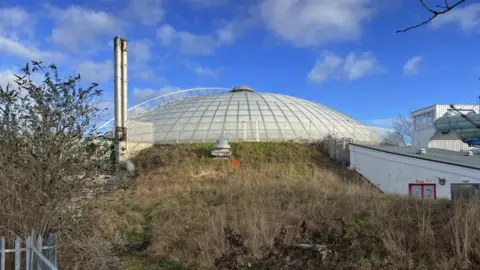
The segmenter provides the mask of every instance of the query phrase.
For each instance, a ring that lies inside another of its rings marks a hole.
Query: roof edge
[[[462,165],[462,164],[445,161],[435,160],[429,159],[422,156],[415,156],[401,153],[391,152],[393,151],[384,150],[364,145],[354,143],[350,143],[350,145],[356,146],[376,151],[401,156],[418,159],[428,161],[444,164],[461,167],[480,171],[480,168],[474,167],[467,165]],[[427,150],[430,148],[426,148]]]

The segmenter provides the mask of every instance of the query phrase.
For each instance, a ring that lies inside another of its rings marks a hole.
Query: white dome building
[[[311,141],[320,140],[329,135],[341,138],[351,138],[355,141],[364,142],[379,142],[382,138],[377,131],[342,113],[317,103],[286,95],[267,93],[259,93],[246,86],[239,86],[232,89],[216,88],[197,88],[170,93],[139,104],[128,110],[129,119],[127,123],[128,141],[147,142],[155,144],[193,143],[212,142],[225,137],[231,141]],[[110,130],[114,121],[109,121],[101,128]]]

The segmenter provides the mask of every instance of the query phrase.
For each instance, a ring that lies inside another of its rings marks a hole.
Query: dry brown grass
[[[72,190],[61,196],[51,197],[42,192],[36,185],[36,179],[25,173],[16,179],[0,177],[0,236],[5,237],[7,241],[7,248],[13,248],[12,244],[14,239],[18,237],[23,240],[22,247],[26,245],[25,241],[32,231],[40,234],[57,233],[57,261],[59,269],[111,269],[115,267],[116,261],[113,248],[110,243],[103,238],[96,226],[98,218],[95,213],[98,202],[96,198],[72,201],[83,193]],[[9,259],[13,260],[13,254],[7,257],[7,264]],[[22,262],[26,254],[22,253]]]
[[[80,76],[62,78],[54,64],[46,65],[36,61],[30,61],[12,83],[0,89],[0,236],[6,237],[8,243],[12,243],[14,238],[19,237],[25,240],[32,230],[41,235],[56,231],[58,238],[57,245],[59,269],[110,269],[115,266],[110,263],[115,257],[109,242],[104,240],[97,229],[95,211],[97,203],[95,199],[85,198],[85,191],[89,189],[88,180],[81,175],[90,175],[105,164],[99,160],[100,153],[105,155],[109,147],[101,147],[91,139],[96,138],[95,125],[102,115],[95,101],[102,91],[97,88],[98,84],[94,83],[81,88]]]
[[[396,269],[437,269],[474,268],[479,266],[480,252],[480,209],[464,203],[455,204],[445,201],[422,201],[396,196],[387,196],[379,193],[362,183],[354,173],[332,163],[320,152],[318,147],[301,144],[240,144],[234,145],[233,151],[242,163],[239,168],[233,168],[229,161],[206,159],[204,146],[161,147],[147,150],[134,161],[139,172],[126,190],[121,190],[109,197],[109,202],[104,204],[102,221],[105,234],[131,257],[146,258],[150,261],[179,261],[195,269],[202,268],[212,269],[216,259],[229,250],[225,241],[224,228],[228,227],[246,237],[246,246],[259,258],[262,253],[262,248],[271,244],[274,237],[283,226],[287,228],[289,242],[294,241],[295,230],[304,220],[310,228],[325,232],[320,239],[338,255],[344,268],[363,269],[391,268]],[[130,269],[148,269],[144,263],[130,264]],[[345,223],[342,234],[335,233],[339,228],[338,219]],[[152,162],[163,166],[151,166]]]

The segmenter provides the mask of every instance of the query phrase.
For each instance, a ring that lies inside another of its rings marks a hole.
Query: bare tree
[[[1,236],[27,235],[32,229],[40,233],[57,231],[66,242],[61,245],[69,251],[62,250],[64,258],[76,250],[83,241],[92,237],[93,221],[94,200],[90,199],[92,190],[85,178],[86,172],[93,170],[98,164],[97,156],[92,149],[91,134],[95,133],[95,124],[100,115],[100,111],[94,103],[95,98],[101,94],[95,83],[86,88],[78,87],[80,76],[61,78],[55,65],[45,66],[38,62],[33,62],[22,69],[23,75],[18,76],[14,84],[10,84],[5,88],[0,87],[0,230]],[[32,78],[35,73],[43,76],[43,82],[35,83]],[[103,267],[97,265],[86,268],[99,269]],[[75,264],[74,259],[68,263]]]
[[[408,27],[403,29],[397,30],[397,33],[406,32],[413,29],[420,27],[429,23],[436,18],[441,15],[443,15],[451,11],[455,8],[468,1],[466,0],[456,0],[453,4],[448,0],[444,0],[444,5],[438,5],[434,8],[429,7],[425,2],[425,0],[419,0],[424,9],[428,11],[431,15],[429,18],[417,24]],[[468,121],[470,122],[478,128],[480,128],[480,125],[476,124],[469,116],[462,113],[451,104],[450,107]],[[399,123],[398,126],[400,127],[405,125]]]
[[[403,144],[406,145],[410,143],[411,143],[412,139],[413,127],[413,122],[411,118],[409,117],[405,117],[401,115],[399,115],[393,122],[393,128],[395,136],[401,138]]]
[[[403,137],[399,132],[395,131],[389,131],[384,135],[384,139],[382,143],[382,144],[386,145],[399,146],[406,146],[405,141]]]
[[[457,0],[453,3],[450,2],[452,1],[447,0],[443,0],[443,4],[436,5],[434,8],[428,6],[425,2],[425,0],[419,0],[423,8],[431,14],[429,18],[417,24],[408,27],[403,29],[397,30],[397,33],[406,32],[413,29],[426,25],[439,16],[447,13],[467,1],[465,0]]]

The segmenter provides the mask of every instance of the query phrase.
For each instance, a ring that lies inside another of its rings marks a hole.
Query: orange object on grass
[[[236,160],[232,161],[233,168],[234,167],[239,167],[240,165],[240,161]]]

